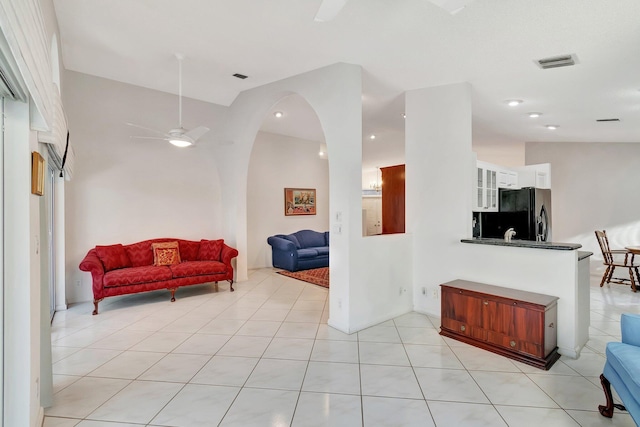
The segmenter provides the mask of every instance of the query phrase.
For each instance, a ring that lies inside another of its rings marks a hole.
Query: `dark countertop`
[[[585,251],[578,251],[578,260],[580,261],[593,255],[593,252]]]
[[[522,240],[517,240],[515,239],[510,242],[505,242],[504,239],[488,238],[473,238],[471,239],[461,239],[461,243],[467,243],[485,245],[502,246],[517,247],[541,249],[560,250],[575,250],[581,248],[581,244],[550,242],[541,242]]]

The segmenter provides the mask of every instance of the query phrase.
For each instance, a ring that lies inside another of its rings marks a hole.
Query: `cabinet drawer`
[[[514,351],[540,358],[545,357],[543,346],[529,341],[524,341],[516,337],[500,334],[495,332],[487,331],[487,342],[504,348],[511,351]]]
[[[467,323],[454,320],[452,319],[444,318],[443,317],[441,327],[449,330],[452,332],[472,338],[482,340],[486,340],[486,332],[484,329],[471,325]]]

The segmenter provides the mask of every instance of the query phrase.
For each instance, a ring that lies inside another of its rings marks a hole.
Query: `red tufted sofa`
[[[171,293],[171,302],[175,301],[175,292],[178,287],[215,281],[216,289],[218,281],[227,280],[230,284],[230,291],[233,292],[233,268],[230,261],[238,255],[237,250],[226,245],[223,240],[208,240],[194,241],[166,238],[160,238],[124,245],[97,246],[89,251],[79,266],[80,270],[90,272],[92,276],[94,300],[94,315],[98,314],[98,303],[107,297],[163,289],[168,289]],[[179,263],[159,266],[154,265],[153,243],[178,242],[179,252]]]

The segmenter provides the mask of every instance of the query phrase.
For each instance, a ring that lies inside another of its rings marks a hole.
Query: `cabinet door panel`
[[[446,319],[450,319],[472,326],[481,327],[482,317],[482,301],[480,298],[469,296],[459,291],[454,291],[443,289],[441,309],[442,321]]]

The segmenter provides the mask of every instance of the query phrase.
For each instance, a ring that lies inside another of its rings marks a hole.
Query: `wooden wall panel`
[[[405,233],[405,165],[400,165],[381,168],[382,178],[382,234]]]

